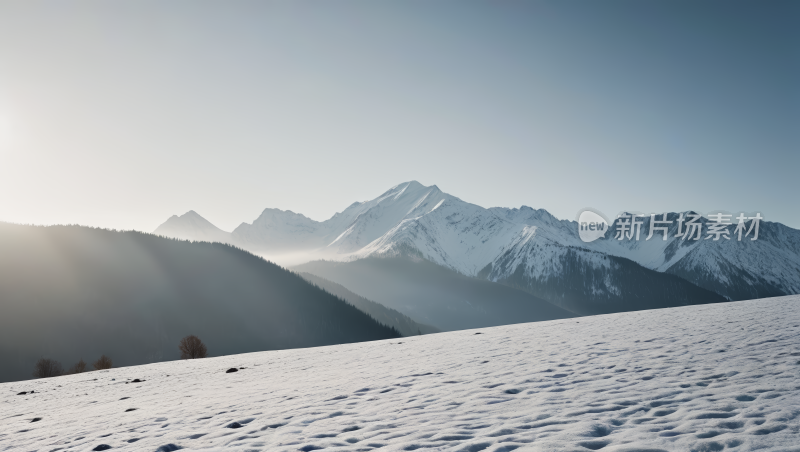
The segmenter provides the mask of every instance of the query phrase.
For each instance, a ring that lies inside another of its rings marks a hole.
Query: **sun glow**
[[[11,122],[7,115],[0,112],[0,150],[5,150],[11,143]]]

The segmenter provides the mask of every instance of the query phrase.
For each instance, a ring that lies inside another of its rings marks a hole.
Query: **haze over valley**
[[[482,314],[481,303],[490,303],[486,310],[526,321],[540,320],[545,310],[532,314],[500,304],[530,296],[527,306],[542,300],[563,310],[562,315],[582,315],[740,300],[800,293],[800,232],[776,222],[761,221],[759,240],[685,240],[677,237],[677,213],[668,213],[668,240],[616,240],[612,231],[591,244],[579,240],[577,222],[555,218],[545,210],[523,206],[519,208],[484,208],[462,200],[437,188],[412,181],[398,184],[370,201],[356,202],[321,223],[294,212],[268,208],[251,223],[244,223],[229,233],[219,229],[193,211],[170,218],[153,233],[184,239],[231,243],[284,265],[334,281],[354,292],[444,330],[508,323]],[[447,309],[458,312],[458,316],[441,317]],[[476,324],[467,319],[470,309],[479,320]],[[647,233],[651,221],[647,216],[641,229]],[[415,270],[427,266],[430,270]]]

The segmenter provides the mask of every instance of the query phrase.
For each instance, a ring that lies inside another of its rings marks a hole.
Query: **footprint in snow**
[[[603,448],[609,444],[611,443],[607,441],[587,441],[585,442],[578,443],[578,445],[591,450],[598,450]]]
[[[596,425],[589,431],[589,436],[599,437],[603,437],[607,436],[612,432],[612,428],[602,425]]]
[[[267,425],[261,428],[262,431],[269,429],[273,429],[281,427],[287,424],[285,423],[275,423],[277,424],[273,424]]]
[[[779,424],[778,425],[768,426],[770,427],[763,428],[750,432],[753,435],[766,435],[777,432],[781,431],[787,428],[787,425]]]
[[[716,425],[721,428],[730,429],[738,429],[743,427],[744,423],[740,421],[728,421],[726,422],[720,422],[720,423]]]

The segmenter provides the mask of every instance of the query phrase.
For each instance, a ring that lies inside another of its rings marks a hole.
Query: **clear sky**
[[[623,209],[647,212],[694,210],[761,211],[765,218],[800,229],[800,2],[794,1],[442,1],[51,1],[4,1],[0,1],[0,220],[41,224],[66,223],[151,231],[170,216],[193,209],[226,231],[256,218],[265,207],[287,208],[321,221],[355,201],[370,200],[397,183],[413,179],[482,206],[536,207],[570,220],[587,205],[612,215]]]

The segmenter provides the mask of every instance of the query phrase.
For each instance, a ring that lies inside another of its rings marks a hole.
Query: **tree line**
[[[81,359],[71,367],[65,371],[60,362],[47,358],[42,357],[36,362],[32,376],[35,378],[46,378],[83,373],[87,371],[87,364]],[[194,359],[207,357],[207,347],[197,336],[191,335],[185,337],[180,341],[178,346],[181,353],[181,359]],[[104,354],[92,364],[93,370],[103,370],[113,368],[113,360]]]

